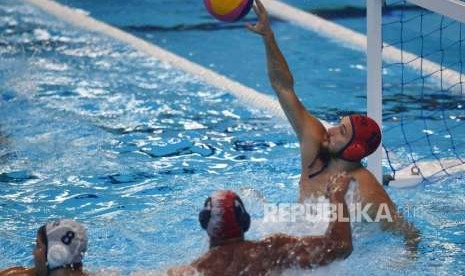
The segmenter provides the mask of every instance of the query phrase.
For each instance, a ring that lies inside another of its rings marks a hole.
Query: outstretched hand
[[[352,179],[353,178],[346,173],[347,172],[343,172],[337,174],[330,177],[330,179],[329,183],[327,187],[327,192],[329,196],[334,195],[340,195],[344,196],[346,193],[348,189],[350,183]]]
[[[260,0],[255,0],[255,3],[253,7],[254,11],[258,17],[258,21],[255,25],[248,23],[246,25],[247,28],[251,31],[259,34],[263,36],[268,35],[266,34],[271,34],[272,32],[269,22],[268,14],[264,6],[261,2]]]

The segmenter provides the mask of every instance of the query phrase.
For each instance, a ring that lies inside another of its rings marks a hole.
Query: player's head
[[[237,194],[231,191],[224,190],[215,192],[209,197],[205,201],[203,209],[199,212],[199,220],[201,227],[207,231],[211,242],[222,243],[220,242],[235,239],[243,239],[244,233],[250,228],[250,217],[245,208],[243,203]]]
[[[39,228],[37,235],[36,246],[33,252],[35,267],[38,275],[48,275],[51,271],[62,268],[78,270],[82,268],[82,260],[87,248],[87,236],[85,227],[73,220],[67,219],[62,219],[46,224]]]
[[[355,162],[359,162],[360,160],[374,152],[378,147],[381,141],[381,132],[377,123],[372,119],[363,115],[352,115],[343,117],[339,125],[328,129],[328,138],[324,143],[330,153],[337,155],[337,157],[347,161]]]

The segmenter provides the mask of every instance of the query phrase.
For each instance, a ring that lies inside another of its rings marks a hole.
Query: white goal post
[[[382,12],[383,0],[367,0],[367,111],[368,115],[378,123],[381,128],[382,125]],[[368,158],[368,168],[375,176],[380,183],[383,183],[382,166],[383,150],[381,146],[372,154]]]

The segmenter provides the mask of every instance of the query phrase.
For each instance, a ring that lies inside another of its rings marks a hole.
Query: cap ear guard
[[[358,161],[362,158],[360,157],[366,156],[367,152],[365,147],[362,145],[357,143],[355,144],[350,145],[346,148],[345,148],[341,156],[342,158],[343,159],[349,161]]]
[[[70,219],[65,219],[61,220],[57,220],[51,223],[46,224],[45,228],[46,244],[47,252],[46,250],[47,267],[50,271],[58,268],[78,265],[82,265],[82,259],[87,248],[87,235],[84,226]]]
[[[204,230],[207,230],[211,215],[211,207],[212,209],[211,197],[208,197],[205,202],[204,204],[204,208],[200,211],[199,216],[199,222],[201,226]]]
[[[352,128],[352,137],[344,148],[340,150],[340,158],[346,160],[346,161],[357,162],[374,152],[378,147],[381,141],[381,131],[377,123],[372,119],[366,116],[360,115],[350,115],[349,117]]]
[[[249,230],[251,222],[250,216],[245,209],[244,205],[242,201],[238,196],[234,200],[234,211],[237,223],[238,223],[243,233],[247,232]],[[204,203],[204,207],[199,213],[199,222],[201,226],[205,231],[206,229],[207,231],[211,216],[212,200],[210,196]]]
[[[54,242],[48,245],[47,259],[48,267],[50,269],[51,269],[62,266],[64,264],[68,264],[72,263],[72,255],[68,248],[69,247],[57,242]]]
[[[243,233],[247,232],[249,230],[251,221],[250,216],[245,209],[244,205],[242,201],[238,196],[237,198],[236,196],[234,205],[236,218],[240,226]]]

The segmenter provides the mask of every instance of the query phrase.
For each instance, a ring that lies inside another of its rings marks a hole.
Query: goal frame
[[[382,69],[383,53],[382,49],[383,44],[382,31],[382,11],[384,0],[367,0],[367,92],[367,114],[371,117],[382,127]],[[451,18],[465,24],[465,2],[457,0],[406,0],[406,1],[441,15]],[[382,168],[383,148],[380,146],[373,154],[368,157],[368,168],[374,175],[380,183],[383,183],[383,172]]]

